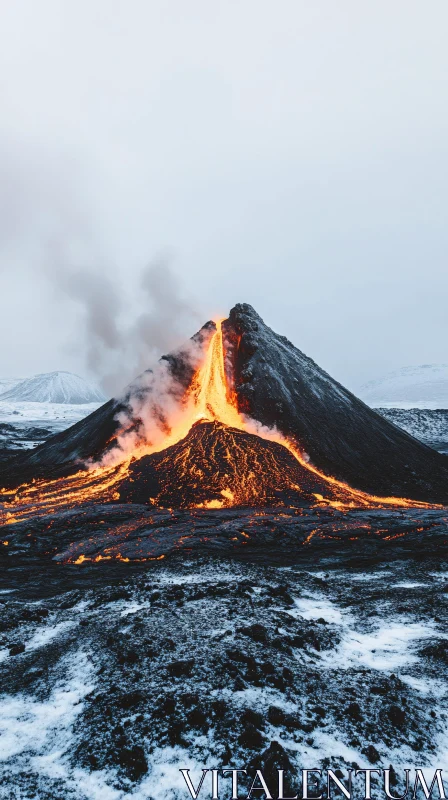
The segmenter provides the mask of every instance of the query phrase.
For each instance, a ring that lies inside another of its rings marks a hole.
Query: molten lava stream
[[[115,491],[116,484],[126,476],[128,470],[129,460],[116,467],[108,468],[100,468],[89,471],[79,471],[70,477],[48,480],[37,480],[13,490],[0,490],[0,525],[12,524],[28,518],[52,514],[57,511],[75,508],[86,503],[104,501],[109,502],[117,498]]]
[[[115,488],[127,475],[131,460],[164,450],[184,439],[194,424],[200,421],[215,421],[277,443],[287,448],[301,466],[325,482],[329,488],[332,498],[326,498],[321,494],[315,493],[316,505],[331,506],[341,509],[389,506],[422,508],[441,507],[403,498],[375,496],[352,488],[343,482],[326,475],[305,461],[294,443],[275,430],[268,430],[241,415],[227,389],[224,361],[224,352],[221,319],[216,324],[216,331],[211,337],[204,362],[197,372],[180,417],[162,442],[157,447],[149,444],[139,448],[113,467],[97,467],[92,470],[81,471],[67,478],[52,480],[38,480],[30,484],[26,484],[13,491],[4,490],[0,492],[3,508],[0,514],[0,524],[13,523],[29,517],[51,514],[58,510],[70,509],[89,502],[108,502],[119,498]],[[235,493],[228,489],[222,491],[223,500],[196,505],[209,507],[230,506],[234,504]],[[251,477],[244,474],[241,478],[243,484]],[[191,471],[195,469],[194,462],[186,465]]]

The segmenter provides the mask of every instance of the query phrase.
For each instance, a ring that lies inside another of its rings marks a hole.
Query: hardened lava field
[[[190,767],[195,778],[203,766],[261,767],[275,794],[274,770],[281,767],[294,776],[304,765],[339,770],[393,766],[394,794],[402,794],[405,765],[447,768],[447,560],[427,553],[421,560],[402,555],[388,563],[368,552],[358,557],[321,551],[318,566],[309,558],[296,565],[267,565],[184,552],[167,560],[141,564],[113,563],[58,567],[46,572],[40,567],[12,568],[1,594],[0,798],[91,800],[100,797],[167,800],[186,796],[178,768]]]

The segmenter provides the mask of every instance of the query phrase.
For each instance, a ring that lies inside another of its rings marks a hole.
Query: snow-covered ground
[[[447,769],[446,573],[429,560],[369,564],[367,572],[328,560],[325,571],[311,571],[308,564],[281,568],[200,558],[171,563],[143,572],[126,568],[116,575],[110,570],[65,575],[59,570],[48,586],[41,567],[11,593],[2,595],[0,650],[4,678],[0,693],[0,798],[99,800],[180,800],[188,796],[178,769],[190,767],[196,785],[202,768],[244,764],[252,777],[257,767],[272,781],[269,764],[280,759],[295,787],[299,786],[299,771],[305,766],[343,770],[393,767],[396,773],[395,797],[403,793],[404,768],[411,769],[411,787],[417,765],[430,782],[436,768]],[[354,784],[354,799],[364,797],[360,778]],[[222,796],[228,797],[228,780],[220,779]],[[210,797],[209,775],[202,793]]]
[[[38,424],[46,425],[56,432],[62,430],[93,412],[102,403],[74,404],[68,404],[32,402],[12,402],[0,401],[0,422],[16,424]]]
[[[408,409],[412,408],[425,409],[448,409],[448,364],[430,364],[426,365],[404,367],[375,380],[370,381],[361,386],[356,393],[365,403],[372,407]]]
[[[377,408],[376,410],[384,417],[413,436],[429,446],[443,453],[448,453],[448,409],[443,409],[435,410],[425,409]]]
[[[354,392],[368,405],[376,410],[386,419],[429,446],[448,454],[448,364],[432,364],[419,366],[405,367],[388,374],[379,379],[370,381]]]
[[[31,448],[38,445],[51,435],[62,431],[90,414],[99,407],[100,403],[78,404],[71,404],[32,402],[12,402],[0,401],[0,448],[13,449]]]
[[[61,432],[93,412],[106,400],[102,392],[97,386],[74,374],[60,371],[37,375],[26,379],[12,378],[0,378],[0,448],[4,450],[30,448],[35,447],[53,434]]]

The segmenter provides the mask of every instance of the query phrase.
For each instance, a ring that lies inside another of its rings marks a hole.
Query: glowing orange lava
[[[248,429],[236,407],[232,404],[228,395],[224,363],[224,353],[222,333],[222,320],[217,320],[216,325],[217,329],[210,342],[207,357],[194,382],[193,390],[196,394],[197,419],[215,420],[229,426],[245,430]]]

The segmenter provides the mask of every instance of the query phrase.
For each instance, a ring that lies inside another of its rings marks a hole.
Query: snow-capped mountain
[[[377,380],[370,381],[362,386],[358,392],[359,397],[371,407],[393,408],[448,409],[448,364],[431,364],[425,365],[404,367],[396,371],[389,373]]]
[[[64,404],[86,404],[103,402],[106,398],[98,387],[79,376],[69,372],[61,371],[57,371],[49,373],[39,374],[21,381],[0,394],[0,402],[30,402]]]
[[[13,389],[18,383],[22,382],[22,378],[0,378],[0,395]]]

